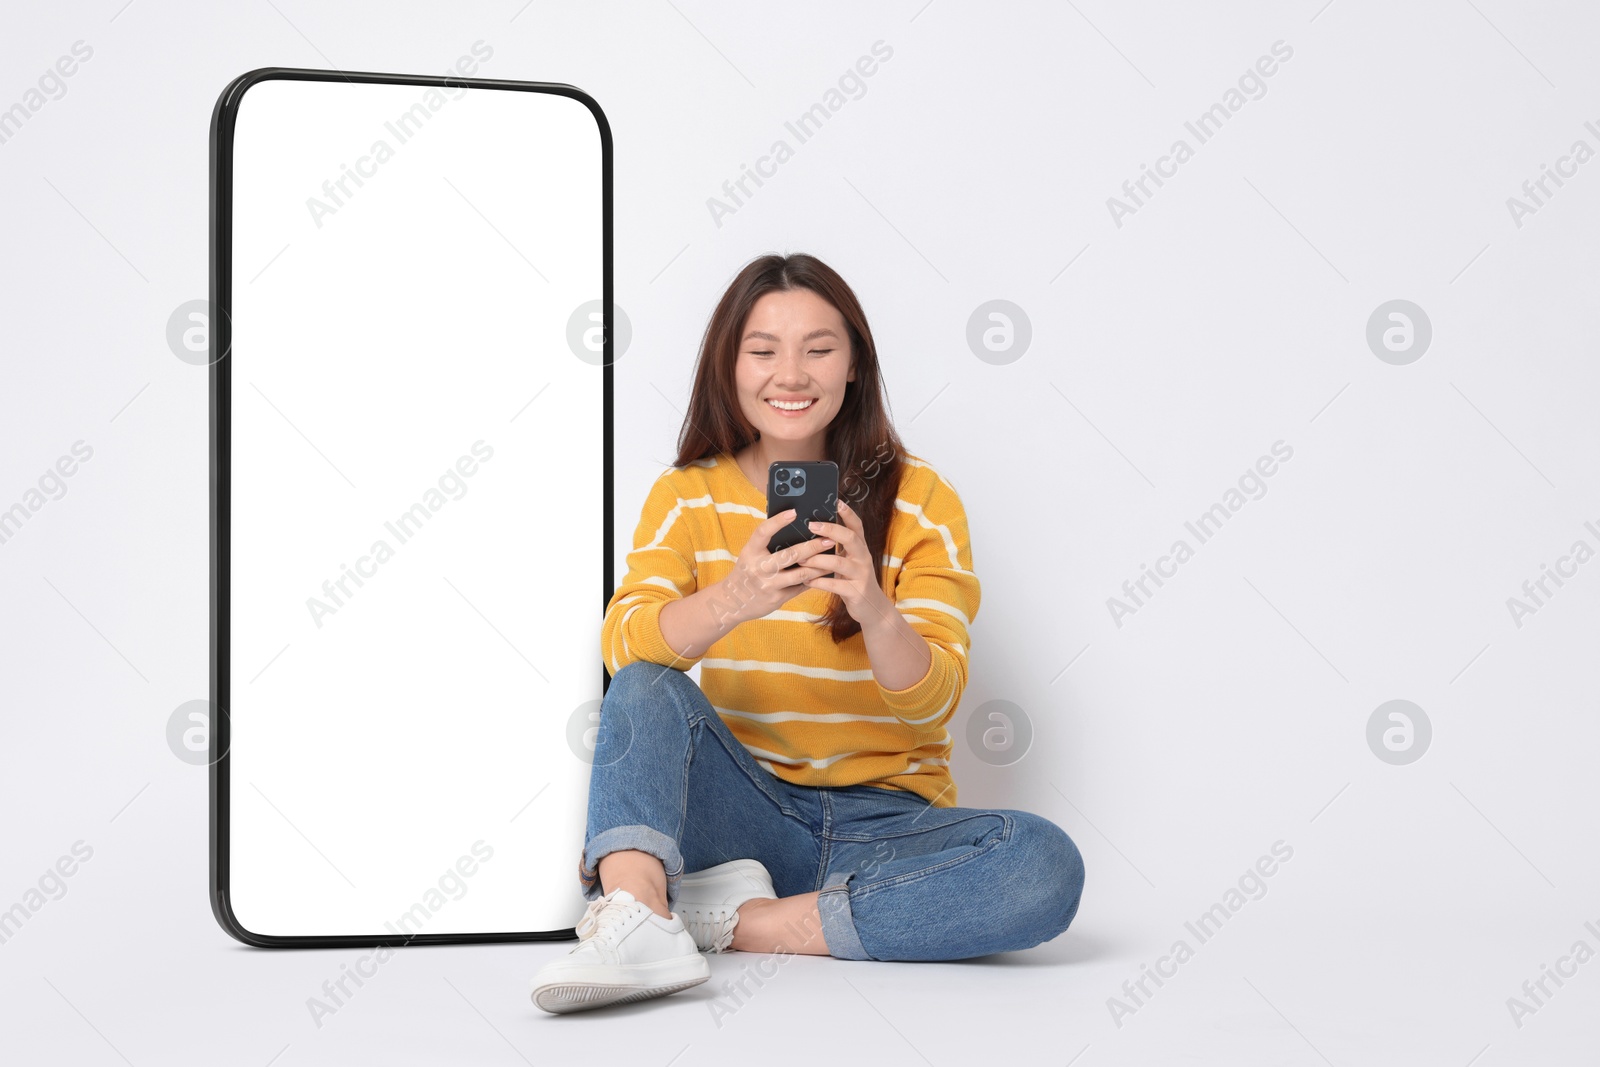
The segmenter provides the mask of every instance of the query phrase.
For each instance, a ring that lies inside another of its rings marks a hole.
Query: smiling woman
[[[826,460],[826,429],[842,406],[847,384],[857,379],[842,315],[814,291],[798,289],[765,294],[752,307],[735,370],[740,409],[754,429],[755,440],[739,451],[738,462],[753,484],[766,485],[766,468],[772,460]],[[782,455],[775,454],[774,441],[781,442]]]
[[[675,464],[656,479],[639,514],[626,574],[607,604],[599,648],[610,676],[594,748],[586,834],[576,873],[589,906],[572,953],[548,963],[533,980],[532,999],[547,1011],[564,1012],[663,995],[704,982],[710,973],[699,952],[803,953],[861,960],[945,960],[1033,947],[1064,932],[1076,913],[1083,882],[1083,861],[1069,835],[1048,820],[1024,811],[957,807],[950,726],[969,678],[969,631],[981,597],[964,506],[955,486],[929,462],[906,451],[888,417],[874,339],[856,295],[837,273],[813,256],[764,256],[745,266],[721,298],[704,335]],[[769,464],[830,460],[841,472],[837,522],[810,522],[811,539],[770,553],[771,536],[796,519],[792,508],[769,516],[765,491]],[[994,902],[1005,919],[950,904],[979,897]],[[699,665],[701,685],[684,673]]]

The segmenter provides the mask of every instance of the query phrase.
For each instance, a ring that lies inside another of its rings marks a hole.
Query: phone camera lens
[[[775,480],[779,483],[784,483],[788,481],[790,474],[789,469],[785,468],[780,468],[776,473]]]
[[[801,490],[804,486],[804,477],[801,473],[796,472],[790,484],[791,484],[796,491]]]

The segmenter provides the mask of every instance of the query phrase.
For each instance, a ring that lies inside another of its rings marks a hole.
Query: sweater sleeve
[[[896,499],[897,511],[911,516],[912,541],[905,550],[894,593],[896,607],[915,631],[929,642],[931,657],[929,668],[921,680],[904,690],[879,689],[883,700],[905,724],[929,730],[942,728],[954,714],[968,679],[968,628],[980,605],[980,583],[973,570],[968,525],[962,502],[953,487],[935,475],[923,500]]]
[[[601,638],[602,658],[609,673],[614,676],[622,667],[637,661],[657,663],[688,672],[706,653],[693,656],[678,655],[666,642],[660,630],[659,617],[664,605],[692,594],[697,588],[695,554],[684,503],[670,479],[670,471],[662,474],[652,487],[643,506],[627,559],[628,571],[612,595],[603,620]]]

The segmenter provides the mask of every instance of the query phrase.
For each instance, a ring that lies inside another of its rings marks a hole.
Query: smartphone
[[[838,466],[832,461],[777,461],[769,466],[767,497],[768,518],[794,507],[796,514],[794,520],[777,531],[769,541],[768,550],[773,553],[820,536],[809,528],[810,521],[838,522]],[[832,554],[835,548],[831,547],[818,554]]]

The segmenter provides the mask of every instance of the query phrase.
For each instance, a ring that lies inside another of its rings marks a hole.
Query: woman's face
[[[787,442],[787,451],[821,453],[827,427],[843,404],[846,382],[855,380],[854,363],[844,319],[836,308],[808,288],[767,292],[755,302],[746,321],[736,362],[736,383],[741,409],[746,419],[759,430],[763,443]],[[780,409],[773,401],[782,402],[789,410]]]

